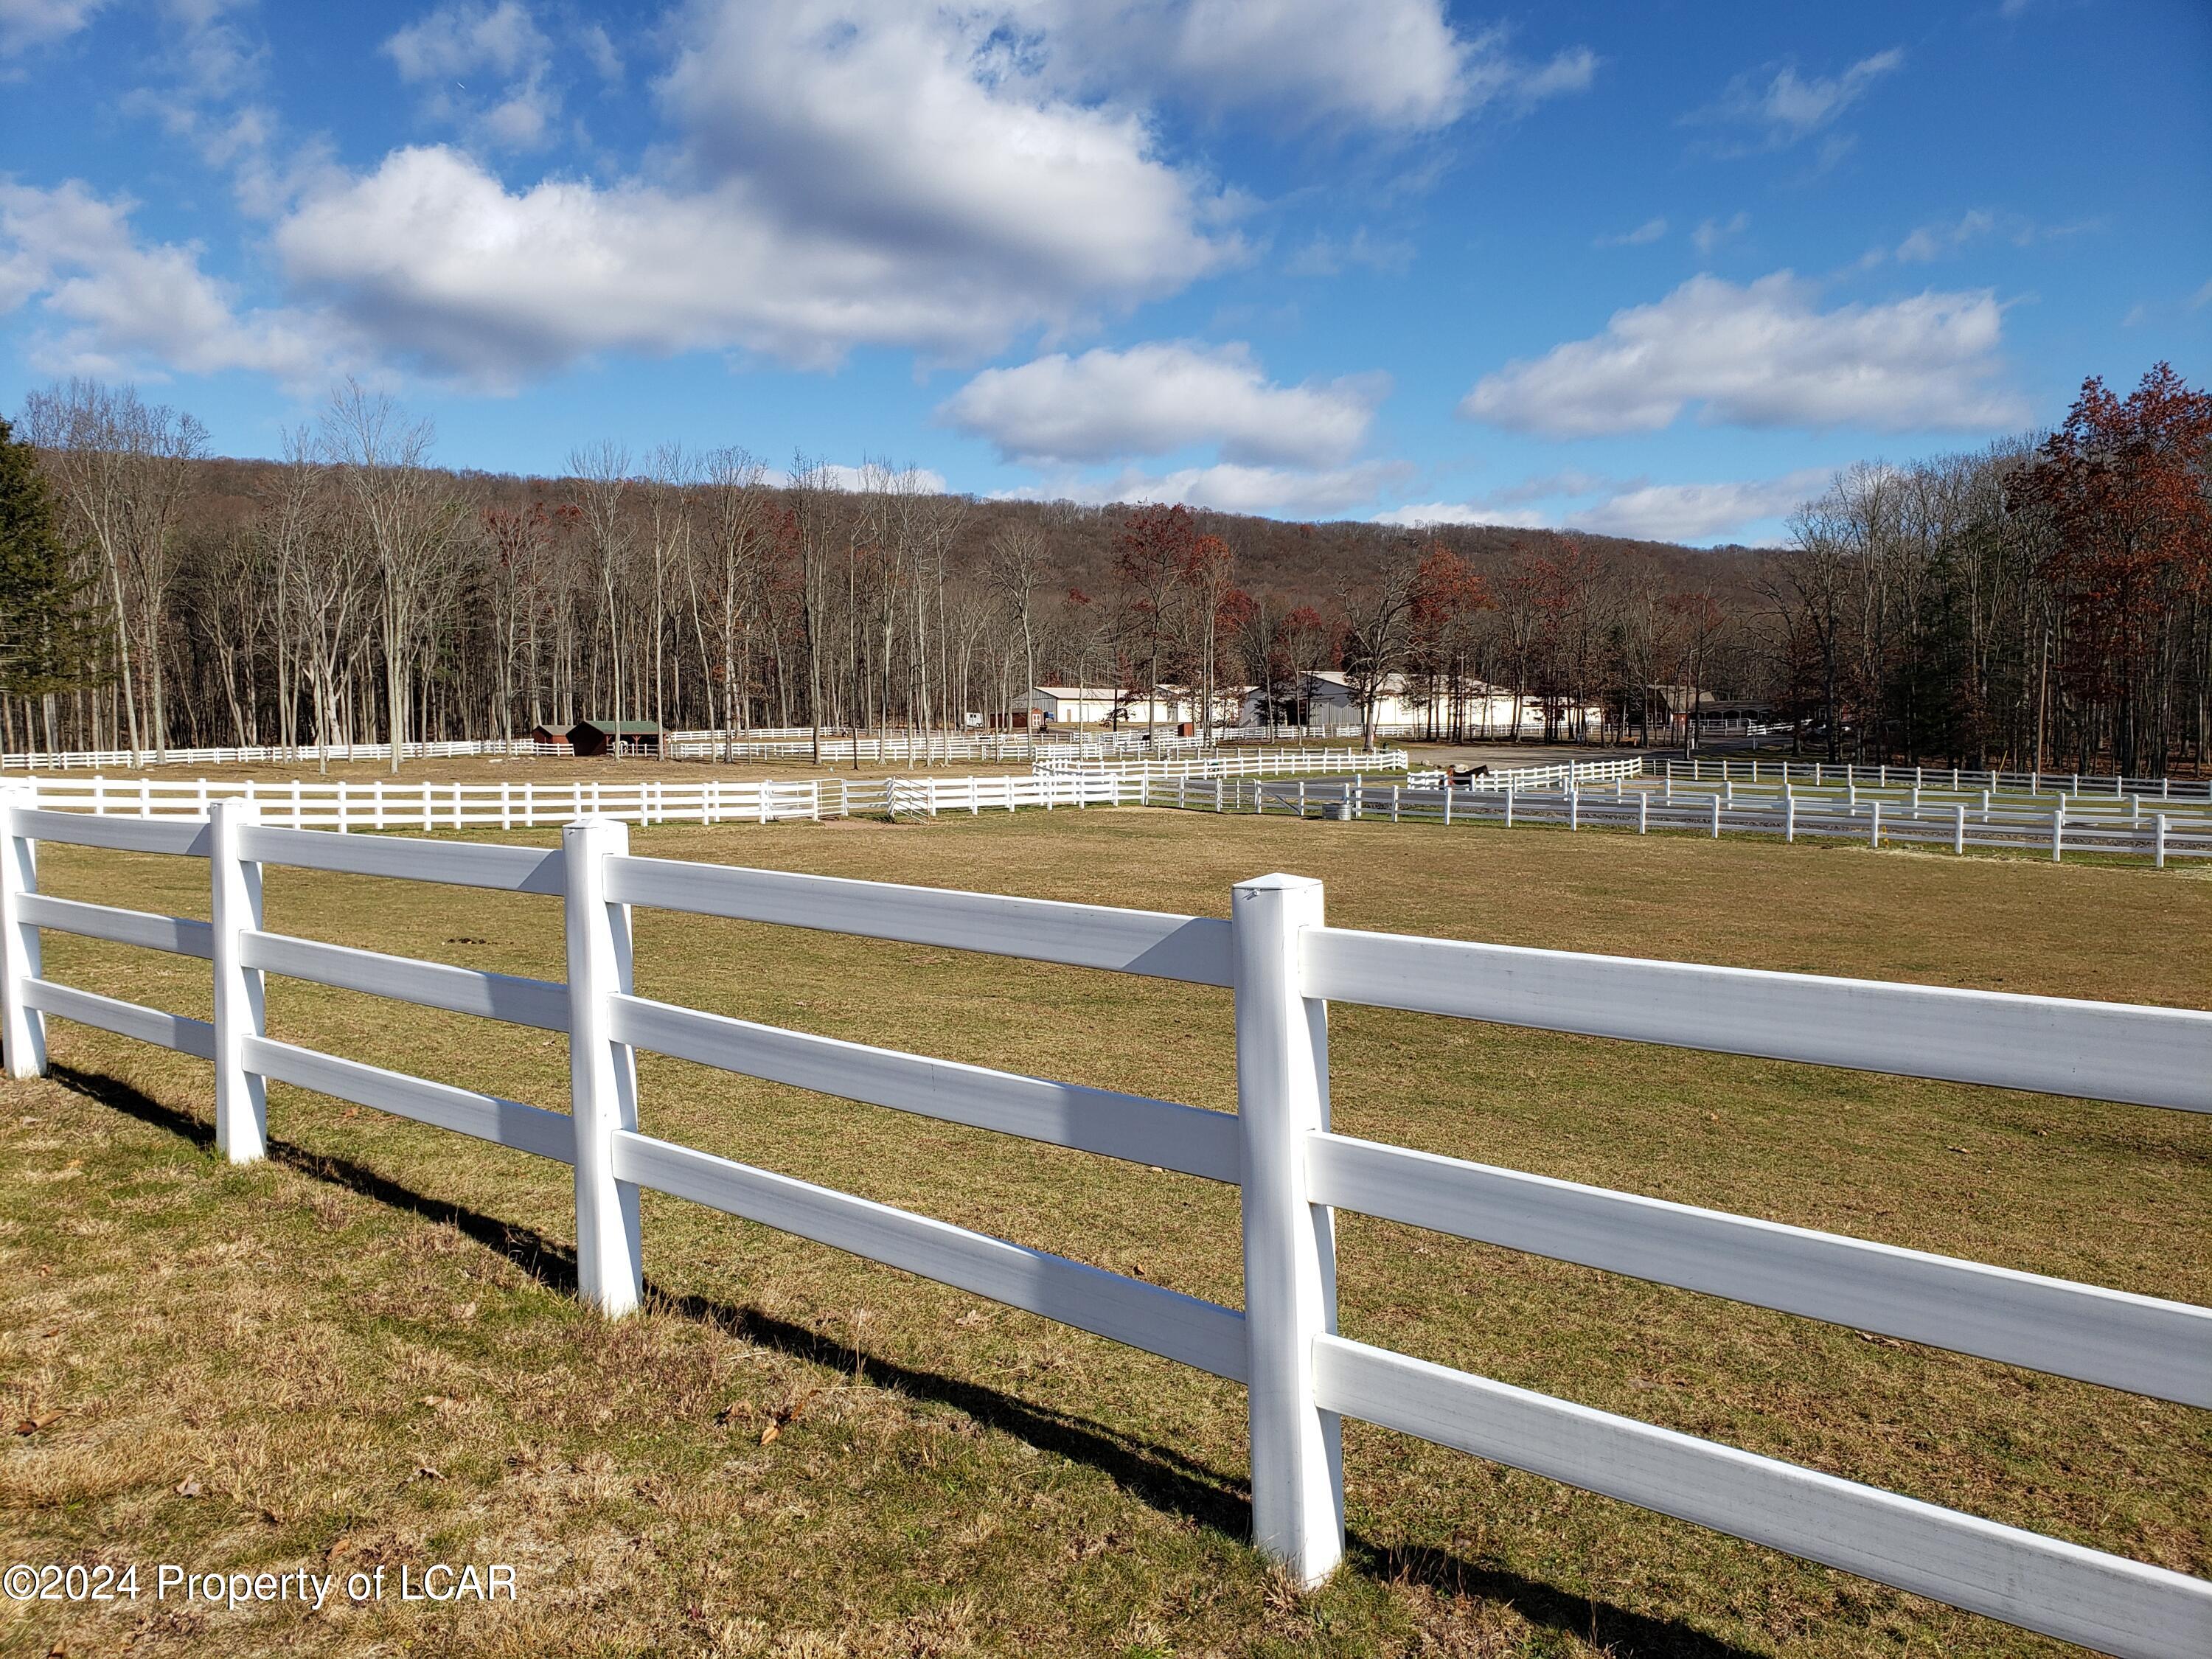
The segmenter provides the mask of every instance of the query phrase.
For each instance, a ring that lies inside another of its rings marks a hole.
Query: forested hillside
[[[1008,718],[1029,684],[1261,685],[1291,712],[1304,670],[1343,669],[1358,689],[1401,672],[1430,691],[1439,735],[1449,735],[1455,678],[1516,689],[1552,711],[1555,737],[1649,740],[1688,695],[1767,702],[1824,753],[2149,771],[2205,763],[2212,623],[2207,494],[2212,401],[2160,367],[2124,399],[2091,381],[2063,428],[1958,456],[1850,469],[1796,516],[1786,547],[1705,550],[1531,529],[1288,523],[1176,507],[986,501],[930,493],[915,470],[767,465],[738,450],[579,448],[564,477],[525,478],[441,469],[429,432],[390,399],[344,386],[276,462],[211,459],[197,421],[124,390],[78,381],[31,398],[20,421],[54,556],[9,567],[67,573],[64,599],[16,596],[10,647],[0,705],[9,747],[135,747],[510,735],[590,715],[655,720],[671,726],[947,724]],[[1601,727],[1568,719],[1585,705],[1607,710]]]

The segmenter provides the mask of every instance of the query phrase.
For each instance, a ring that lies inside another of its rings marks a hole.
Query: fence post
[[[1881,800],[1877,797],[1871,800],[1870,835],[1869,848],[1879,848],[1881,844]]]
[[[1966,805],[1962,802],[1954,804],[1954,850],[1956,854],[1963,854],[1966,846]]]
[[[1722,831],[1722,804],[1720,796],[1717,793],[1709,798],[1711,804],[1711,837],[1716,839],[1720,838]]]
[[[1637,831],[1639,835],[1648,834],[1648,810],[1650,800],[1649,793],[1640,793],[1638,797],[1638,811]]]
[[[1323,884],[1310,878],[1274,873],[1235,887],[1231,914],[1239,1122],[1243,1147],[1242,1200],[1254,1544],[1285,1565],[1301,1585],[1318,1585],[1338,1565],[1343,1552],[1343,1493],[1339,1419],[1316,1407],[1312,1355],[1316,1336],[1336,1329],[1333,1214],[1310,1201],[1307,1186],[1307,1140],[1328,1124],[1326,1004],[1302,995],[1298,934],[1323,922]]]
[[[2053,809],[2051,818],[2051,848],[2052,861],[2058,862],[2062,860],[2065,813],[2064,798],[2061,797]]]
[[[1785,844],[1794,844],[1795,836],[1796,796],[1790,793],[1785,781],[1784,798],[1784,824]]]
[[[593,817],[563,827],[564,904],[568,997],[579,1295],[611,1318],[634,1312],[642,1298],[641,1243],[638,1188],[617,1180],[612,1171],[613,1133],[637,1127],[634,1053],[611,1036],[611,998],[632,986],[629,909],[607,901],[606,860],[628,853],[628,827],[619,821]]]
[[[2166,867],[2166,852],[2167,816],[2162,812],[2154,816],[2154,868],[2162,869]]]
[[[44,1014],[27,1006],[24,982],[42,974],[40,930],[21,918],[22,896],[37,891],[35,842],[21,835],[14,814],[36,797],[33,788],[12,785],[0,794],[0,1042],[4,1042],[8,1075],[19,1079],[44,1075],[47,1067]]]
[[[257,1163],[266,1154],[265,1082],[245,1064],[245,1040],[264,1030],[264,975],[243,963],[242,933],[261,929],[263,916],[261,866],[241,856],[241,830],[258,821],[256,809],[249,803],[219,800],[210,806],[208,835],[210,866],[216,1146],[232,1164]]]

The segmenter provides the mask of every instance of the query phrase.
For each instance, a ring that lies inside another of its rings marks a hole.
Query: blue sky
[[[349,374],[433,418],[447,465],[549,473],[594,439],[918,465],[973,493],[1193,501],[1285,516],[1546,524],[1704,542],[1773,539],[1790,504],[1848,462],[1961,447],[2058,419],[2085,374],[2127,385],[2161,357],[2198,384],[2212,377],[2212,9],[2199,0],[1807,5],[1676,3],[1476,10],[1415,0],[981,0],[957,8],[808,0],[703,0],[667,7],[517,0],[344,8],[216,0],[0,0],[0,409],[72,372],[124,380],[203,417],[220,453],[265,456]]]

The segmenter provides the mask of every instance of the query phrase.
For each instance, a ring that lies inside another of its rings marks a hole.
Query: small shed
[[[568,732],[543,725],[534,726],[529,736],[532,744],[543,747],[550,747],[566,750],[571,747]]]
[[[568,742],[578,757],[602,757],[615,753],[660,755],[663,730],[655,723],[644,721],[619,721],[593,719],[579,722],[568,732]]]

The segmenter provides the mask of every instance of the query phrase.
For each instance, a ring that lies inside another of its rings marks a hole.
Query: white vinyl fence
[[[1278,776],[1290,775],[1341,774],[1352,771],[1405,772],[1410,763],[1406,750],[1314,747],[1261,750],[1218,749],[1185,757],[1106,759],[1054,753],[1041,754],[1032,768],[1036,773],[1073,772],[1139,781],[1180,777]]]
[[[1110,775],[1011,774],[970,778],[918,777],[732,781],[588,780],[558,783],[453,783],[324,780],[260,781],[39,778],[25,783],[34,804],[44,809],[133,817],[204,817],[214,802],[234,799],[252,806],[262,821],[290,828],[337,830],[518,829],[564,824],[584,816],[611,817],[634,823],[766,823],[887,813],[896,817],[1135,803],[1139,786]]]
[[[2063,1638],[2141,1659],[2212,1651],[2212,1583],[1344,1338],[1335,1329],[1334,1209],[1340,1208],[2194,1407],[2212,1407],[2212,1310],[1393,1146],[1329,1128],[1328,1001],[2186,1110],[2212,1110],[2212,1014],[1534,950],[1328,927],[1319,882],[1274,874],[1235,886],[1228,921],[633,857],[624,825],[599,818],[568,825],[557,849],[359,837],[258,824],[243,803],[217,803],[204,820],[121,820],[33,809],[0,801],[0,1030],[13,1076],[44,1072],[46,1020],[64,1018],[213,1062],[218,1148],[234,1163],[265,1155],[265,1085],[273,1079],[574,1165],[580,1294],[611,1316],[634,1310],[641,1297],[640,1189],[671,1194],[969,1291],[1247,1385],[1255,1542],[1307,1584],[1329,1575],[1344,1548],[1340,1415],[1352,1415]],[[1159,977],[1233,991],[1239,1109],[1234,1115],[777,1029],[634,994],[630,911],[639,906]],[[1241,1311],[664,1139],[644,1131],[633,1054],[638,1050],[1239,1186],[1246,1307]],[[264,927],[261,872],[269,864],[560,896],[565,907],[566,982],[513,977],[299,939]],[[567,1034],[573,1061],[566,1114],[332,1056],[265,1034],[263,980],[272,974]],[[37,890],[39,841],[207,860],[212,923],[46,896]],[[215,1018],[204,1022],[61,984],[44,974],[45,929],[209,960]]]
[[[1282,813],[1304,817],[1522,827],[1547,824],[1574,830],[1685,831],[1719,838],[1724,834],[1860,841],[1873,846],[1916,844],[1951,850],[2008,850],[2062,860],[2065,853],[2140,856],[2163,869],[2169,860],[2212,858],[2212,813],[2073,814],[2056,798],[2048,811],[1864,797],[1855,804],[1809,794],[1734,794],[1732,786],[1630,787],[1623,778],[1610,789],[1505,787],[1498,792],[1425,787],[1418,773],[1407,783],[1366,780],[1240,782],[1203,779],[1146,785],[1139,805],[1233,812]]]
[[[1560,788],[1642,777],[1644,763],[1639,757],[1595,762],[1577,762],[1552,765],[1486,771],[1461,783],[1461,788],[1480,792],[1496,792],[1511,789]],[[1421,789],[1445,787],[1446,773],[1434,769],[1408,774],[1407,785]]]
[[[324,759],[342,762],[389,761],[390,744],[362,743],[304,745],[23,752],[0,755],[0,769],[31,771],[143,768],[157,765],[198,765],[313,763]],[[539,745],[526,738],[461,740],[403,744],[402,759],[550,756],[569,753],[565,746]]]
[[[1862,788],[2059,795],[2090,798],[2212,801],[2212,779],[2180,780],[2085,774],[2001,772],[1913,765],[1866,766],[1794,760],[1698,758],[1662,762],[1664,777],[1689,781],[1792,782],[1820,787],[1852,787]]]

